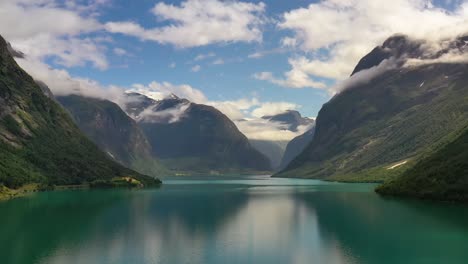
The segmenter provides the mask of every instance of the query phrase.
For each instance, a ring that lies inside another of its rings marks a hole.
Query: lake
[[[468,207],[463,205],[383,198],[374,193],[372,184],[348,184],[296,179],[273,179],[263,176],[229,178],[171,178],[166,180],[164,186],[155,190],[89,190],[40,193],[9,201],[0,203],[0,263],[8,264],[71,263],[130,264],[157,263],[201,263],[205,264],[220,263],[330,263],[334,264],[347,263],[438,263],[468,263]]]

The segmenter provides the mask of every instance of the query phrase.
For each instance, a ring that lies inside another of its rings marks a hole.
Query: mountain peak
[[[394,49],[408,45],[411,41],[407,35],[401,34],[396,34],[386,39],[382,45],[383,48],[387,48]]]
[[[422,48],[423,41],[414,40],[405,35],[397,34],[386,39],[381,46],[376,47],[368,54],[361,59],[353,71],[351,75],[353,75],[361,71],[369,69],[373,67],[377,66],[385,60],[392,58],[399,60],[403,60],[407,58],[418,58],[423,56],[424,52]]]
[[[299,111],[294,110],[286,110],[285,112],[278,114],[270,116],[263,116],[262,119],[269,120],[269,121],[278,122],[288,126],[288,130],[295,132],[297,131],[299,126],[308,125],[313,124],[314,120],[304,117],[303,118]]]

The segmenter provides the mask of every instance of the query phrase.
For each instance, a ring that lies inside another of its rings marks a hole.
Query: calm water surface
[[[266,177],[239,177],[231,180],[207,178],[203,179],[169,179],[159,190],[112,190],[70,191],[42,193],[6,202],[0,203],[0,263],[10,264],[23,263],[31,264],[48,263],[127,263],[131,264],[156,263],[198,263],[202,264],[223,263],[330,263],[334,264],[347,263],[448,263],[468,263],[468,206],[382,198],[372,192],[374,185],[332,183],[310,180],[270,179]]]

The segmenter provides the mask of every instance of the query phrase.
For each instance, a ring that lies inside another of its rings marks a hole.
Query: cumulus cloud
[[[95,67],[101,69],[107,69],[108,63],[104,54],[105,48],[97,38],[85,37],[78,37],[82,35],[98,31],[103,28],[90,12],[93,6],[101,4],[99,1],[89,1],[89,5],[60,5],[54,0],[40,0],[36,1],[28,0],[6,0],[0,2],[0,31],[2,35],[12,43],[13,47],[23,52],[29,56],[39,59],[44,59],[48,57],[54,58],[55,62],[67,67],[74,66],[82,66],[89,62]]]
[[[136,23],[131,21],[121,22],[108,22],[105,26],[106,30],[110,32],[123,34],[136,37],[142,40],[146,40],[153,41],[164,44],[170,44],[180,47],[193,47],[206,45],[216,43],[239,42],[260,42],[262,38],[261,26],[264,22],[263,15],[265,11],[265,4],[261,2],[259,3],[251,3],[235,1],[203,0],[188,0],[177,6],[160,2],[155,5],[151,12],[160,20],[171,24],[147,29]]]
[[[350,75],[357,62],[374,47],[380,45],[386,38],[397,33],[405,34],[416,38],[437,41],[441,39],[454,37],[468,32],[468,3],[461,1],[452,2],[453,11],[449,11],[436,6],[430,0],[402,0],[386,1],[384,5],[380,1],[366,0],[323,0],[304,8],[300,8],[284,13],[278,27],[293,34],[282,39],[282,46],[297,47],[302,51],[302,55],[297,54],[290,60],[291,70],[286,73],[284,79],[273,78],[272,75],[257,75],[261,79],[269,81],[285,87],[298,88],[313,87],[318,79],[343,80]],[[324,86],[315,88],[326,88]]]
[[[73,94],[78,95],[102,99],[113,101],[122,106],[125,99],[124,94],[124,89],[120,87],[111,85],[109,86],[105,86],[93,80],[84,78],[79,78],[71,76],[68,71],[61,69],[54,69],[39,60],[33,60],[27,57],[25,58],[16,58],[17,63],[36,80],[44,82],[50,89],[55,96],[64,96]]]
[[[118,104],[124,109],[129,99],[124,92],[134,92],[142,94],[156,100],[161,100],[169,97],[173,94],[181,98],[185,98],[195,103],[210,105],[218,109],[231,119],[246,136],[251,139],[274,140],[289,140],[301,134],[302,130],[295,132],[291,132],[282,124],[260,118],[265,115],[275,115],[286,111],[300,108],[299,105],[287,102],[263,102],[257,98],[243,98],[236,100],[214,101],[207,98],[203,92],[189,85],[177,85],[166,82],[158,82],[154,81],[146,85],[140,84],[134,84],[129,87],[105,86],[93,80],[73,77],[65,70],[60,70],[51,68],[46,64],[39,61],[34,61],[26,59],[16,58],[18,64],[36,79],[42,81],[48,85],[55,96],[64,96],[73,94],[113,101]],[[140,120],[153,120],[168,122],[178,122],[184,115],[189,106],[185,104],[170,109],[156,112],[151,109],[147,109],[134,118]]]
[[[214,101],[204,102],[207,104],[212,106],[216,108],[222,112],[232,120],[236,122],[245,118],[246,114],[250,112],[252,108],[257,107],[262,103],[256,98],[249,99],[243,98],[236,100]]]
[[[257,108],[252,111],[252,116],[255,117],[260,118],[264,116],[270,116],[275,115],[286,112],[288,110],[294,110],[299,108],[300,106],[296,104],[287,102],[266,102],[264,103],[263,103]]]

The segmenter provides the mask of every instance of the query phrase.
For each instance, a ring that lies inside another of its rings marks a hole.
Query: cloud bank
[[[468,32],[468,3],[464,1],[451,1],[455,9],[451,11],[435,6],[431,0],[398,0],[381,2],[372,0],[324,0],[311,4],[305,8],[300,8],[284,13],[278,27],[292,35],[282,38],[282,46],[296,47],[297,53],[292,56],[289,61],[291,69],[285,73],[283,78],[274,77],[272,73],[265,72],[254,75],[258,79],[265,80],[288,88],[308,88],[331,89],[321,84],[320,79],[328,79],[334,81],[340,81],[349,77],[356,63],[376,46],[380,45],[386,38],[397,33],[401,33],[419,39],[438,42],[442,39],[455,37]]]

